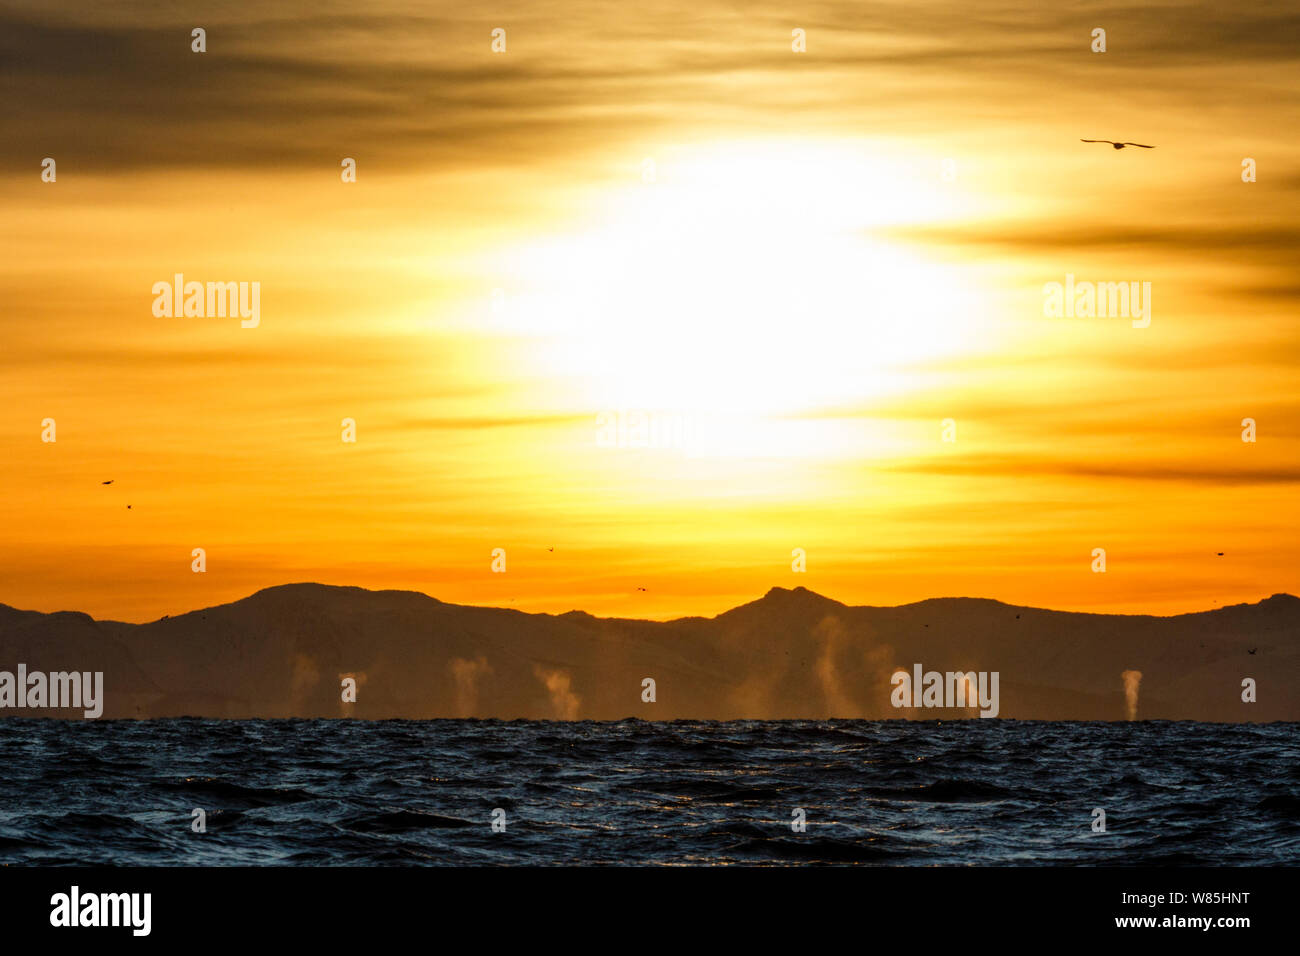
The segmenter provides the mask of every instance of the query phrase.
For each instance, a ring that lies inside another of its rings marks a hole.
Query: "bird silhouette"
[[[1117,150],[1122,149],[1126,146],[1136,146],[1142,148],[1155,148],[1154,146],[1130,142],[1120,142],[1101,139],[1094,140],[1092,139],[1081,139],[1080,141],[1088,143],[1107,143],[1111,145]]]
[[[644,587],[637,587],[636,591],[640,591],[644,592],[648,590]]]
[[[548,552],[553,552],[554,550],[554,546],[547,548]]]
[[[108,480],[106,481],[102,481],[101,484],[104,485],[111,485],[113,482],[113,480]]]
[[[1217,556],[1223,556],[1224,554],[1224,552],[1216,552]]]
[[[1254,648],[1252,649],[1248,649],[1248,654],[1252,655],[1256,654],[1258,648]]]

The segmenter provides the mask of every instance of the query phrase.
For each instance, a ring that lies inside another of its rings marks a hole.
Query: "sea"
[[[869,866],[1070,865],[1096,866],[1293,865],[1300,861],[1300,723],[1212,724],[1192,722],[874,721],[580,722],[469,720],[394,721],[157,719],[138,721],[67,721],[0,718],[0,863],[29,865],[274,866],[532,866],[865,865]]]

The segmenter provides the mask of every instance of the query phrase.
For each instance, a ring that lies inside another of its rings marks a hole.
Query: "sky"
[[[0,209],[0,463],[0,603],[143,622],[295,581],[420,590],[450,602],[657,619],[717,613],[778,587],[804,586],[853,605],[964,595],[1079,611],[1174,614],[1300,591],[1300,394],[1296,385],[1300,175],[1293,134],[1300,126],[1300,4],[1106,3],[506,3],[118,4],[60,10],[12,0],[0,5]],[[156,315],[154,286],[184,281],[260,283],[256,327],[231,316]],[[1138,283],[1147,316],[1049,314],[1047,287],[1068,283]],[[1081,137],[1153,144],[1117,150]]]

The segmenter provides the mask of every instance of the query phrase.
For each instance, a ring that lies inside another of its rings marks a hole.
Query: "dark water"
[[[1292,864],[1300,862],[1300,752],[1296,724],[1101,723],[848,721],[616,723],[449,721],[406,722],[161,720],[138,722],[70,722],[0,719],[0,862],[44,864],[879,864]],[[191,832],[191,809],[207,811],[207,833]],[[1107,833],[1091,833],[1093,808],[1105,808]],[[791,832],[793,809],[806,811],[806,833]],[[493,809],[505,810],[505,833],[490,828]]]

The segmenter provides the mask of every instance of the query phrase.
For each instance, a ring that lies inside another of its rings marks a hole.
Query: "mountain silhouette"
[[[1113,720],[1126,717],[1123,671],[1140,671],[1138,718],[1250,721],[1300,720],[1300,599],[1281,593],[1263,601],[1168,617],[1051,611],[974,598],[938,598],[895,607],[849,606],[802,588],[774,588],[761,598],[711,618],[691,617],[664,622],[596,617],[579,610],[557,615],[444,603],[423,593],[303,583],[267,588],[239,601],[138,625],[94,619],[77,612],[39,613],[0,605],[0,671],[104,671],[104,718],[191,716],[227,718],[268,717],[622,719],[949,718],[975,716],[971,709],[896,710],[890,703],[893,670],[998,671],[1001,718]],[[73,716],[71,711],[3,709],[0,716]],[[346,676],[357,682],[356,703],[343,703],[339,686]],[[1241,702],[1243,678],[1257,682],[1257,703]],[[655,680],[655,702],[642,701],[644,678]]]

